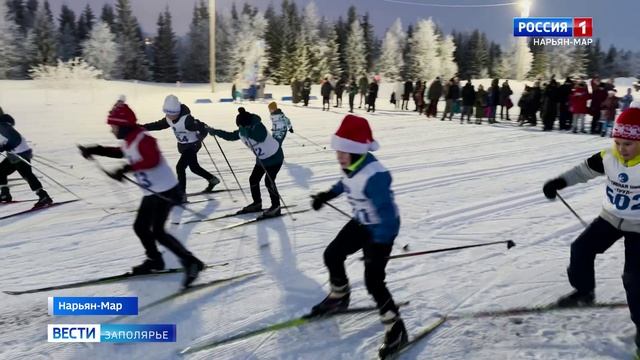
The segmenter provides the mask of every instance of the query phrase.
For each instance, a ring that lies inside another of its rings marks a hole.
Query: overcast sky
[[[334,20],[341,16],[345,17],[349,5],[355,5],[359,14],[369,12],[377,33],[380,38],[396,18],[400,18],[405,27],[418,19],[431,17],[448,34],[454,29],[461,31],[479,29],[487,33],[489,39],[506,46],[512,37],[512,18],[519,15],[520,11],[518,5],[476,8],[451,8],[424,6],[422,4],[452,4],[456,5],[513,3],[515,0],[316,0],[320,15]],[[613,1],[593,0],[532,0],[531,16],[566,17],[594,17],[594,37],[598,37],[607,48],[611,43],[622,48],[636,51],[640,50],[638,18],[640,11],[640,0],[617,0]],[[133,10],[146,33],[153,34],[156,30],[156,23],[159,13],[168,5],[173,17],[174,31],[179,35],[185,35],[191,21],[193,7],[197,0],[132,0]],[[104,3],[115,4],[116,0],[49,0],[56,17],[64,2],[78,14],[88,2],[98,16]],[[216,0],[218,13],[229,14],[233,0]],[[246,2],[264,10],[271,1],[279,8],[281,0],[250,0]],[[310,0],[293,0],[303,8]],[[240,6],[246,1],[235,1]]]

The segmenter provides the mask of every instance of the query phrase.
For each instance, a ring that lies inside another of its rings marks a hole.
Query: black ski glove
[[[131,171],[131,167],[130,165],[126,165],[121,168],[117,170],[111,172],[107,172],[107,175],[117,181],[122,182],[122,181],[124,177],[127,172]]]
[[[289,130],[287,130],[291,133],[295,133],[294,132],[293,128],[289,128]]]
[[[94,151],[99,147],[97,146],[85,146],[79,145],[77,146],[80,151],[82,156],[86,159],[92,159],[92,155],[96,152]]]
[[[548,181],[544,184],[543,188],[543,192],[545,196],[549,199],[555,199],[556,197],[557,191],[566,187],[567,185],[566,180],[563,180],[565,179],[559,177]]]
[[[332,192],[328,191],[326,192],[321,192],[311,196],[313,200],[311,204],[313,209],[317,211],[317,210],[321,209],[324,204],[325,203],[330,200],[336,197]]]

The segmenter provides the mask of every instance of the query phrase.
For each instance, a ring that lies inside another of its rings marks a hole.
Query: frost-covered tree
[[[16,23],[10,20],[7,10],[7,6],[4,1],[0,1],[0,49],[2,49],[2,56],[0,56],[0,79],[6,79],[12,77],[17,76],[20,68],[19,63],[18,63],[21,57],[21,50],[18,46],[18,40],[21,36],[19,28]]]
[[[386,33],[382,45],[382,53],[379,62],[379,72],[387,79],[391,81],[402,80],[402,71],[404,67],[404,60],[403,55],[406,38],[406,34],[404,33],[400,19],[398,18]]]
[[[440,74],[446,79],[454,77],[458,71],[458,67],[456,63],[455,64],[454,54],[456,47],[452,36],[447,36],[438,42],[438,56],[440,63]],[[485,67],[484,69],[485,73],[487,71]],[[482,72],[477,75],[479,76],[483,73]]]
[[[110,79],[117,76],[117,68],[116,63],[119,56],[119,52],[118,47],[115,41],[115,36],[111,31],[109,25],[103,22],[95,24],[89,34],[89,38],[82,44],[82,55],[85,61],[90,65],[101,71],[103,78]]]
[[[314,74],[314,80],[317,81],[328,75],[338,76],[342,73],[340,57],[338,50],[339,47],[338,42],[338,35],[334,26],[329,30],[327,38],[323,40],[323,43],[327,45],[321,50],[323,55],[318,65],[317,70]]]
[[[233,41],[234,46],[231,53],[232,73],[234,78],[243,80],[251,83],[255,82],[261,77],[264,67],[267,63],[266,52],[266,44],[264,40],[264,35],[267,24],[263,14],[252,10],[244,12],[238,15],[238,19],[236,23],[237,31],[234,36]]]
[[[354,20],[351,24],[349,33],[347,37],[345,52],[345,58],[347,67],[346,71],[350,77],[359,77],[367,73],[367,63],[363,28],[358,20]]]
[[[441,75],[440,60],[438,55],[439,45],[439,37],[435,31],[435,23],[430,19],[426,20],[422,19],[416,25],[411,41],[411,51],[409,56],[410,66],[410,75],[416,79],[429,80]]]

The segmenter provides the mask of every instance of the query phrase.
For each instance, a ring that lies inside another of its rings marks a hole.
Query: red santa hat
[[[635,101],[631,103],[630,107],[619,115],[615,122],[612,137],[629,140],[640,141],[640,101]]]
[[[119,103],[114,106],[110,112],[107,119],[107,123],[110,125],[127,126],[135,126],[137,121],[135,113],[129,108],[127,104]]]
[[[341,125],[331,139],[331,145],[334,150],[350,153],[359,154],[364,154],[370,151],[375,151],[380,148],[378,142],[373,139],[372,131],[367,120],[361,117],[353,115],[346,115],[342,121]]]

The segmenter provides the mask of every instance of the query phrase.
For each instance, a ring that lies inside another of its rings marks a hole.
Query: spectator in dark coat
[[[502,85],[500,89],[499,95],[500,115],[501,119],[503,119],[503,111],[506,106],[506,120],[510,120],[509,115],[509,110],[513,105],[512,101],[511,101],[510,97],[513,93],[513,92],[508,83],[508,80],[505,80]]]
[[[375,112],[375,102],[377,98],[378,92],[379,87],[376,80],[374,79],[373,79],[368,88],[367,104],[368,104],[367,112]]]
[[[296,103],[300,102],[302,98],[301,93],[302,84],[297,78],[293,78],[291,82],[292,96],[292,103],[296,104]]]
[[[592,115],[591,130],[590,129],[591,134],[599,134],[601,130],[600,122],[601,114],[601,108],[602,104],[607,97],[607,91],[605,88],[605,84],[601,82],[598,82],[595,89],[592,89],[592,95],[590,109],[590,114]]]
[[[485,109],[487,105],[487,93],[484,89],[482,85],[479,85],[477,91],[475,95],[475,112],[476,124],[482,124],[482,119],[485,115]]]
[[[422,114],[425,108],[424,96],[426,89],[426,82],[423,82],[418,89],[414,90],[414,94],[417,108],[420,115]]]
[[[488,93],[488,105],[490,108],[490,112],[488,121],[490,124],[498,122],[496,120],[497,105],[498,107],[500,100],[500,96],[499,79],[492,79],[492,83]]]
[[[330,102],[331,92],[333,91],[333,87],[331,83],[330,82],[328,77],[326,77],[321,87],[321,94],[323,98],[323,112],[325,109],[325,103],[327,107],[326,110],[329,111],[330,107]]]
[[[462,109],[461,113],[460,122],[463,123],[465,114],[467,117],[467,122],[471,123],[470,119],[473,109],[475,103],[475,99],[476,93],[474,87],[471,83],[471,80],[468,81],[462,90]]]
[[[531,91],[531,100],[529,104],[529,109],[528,113],[529,117],[529,124],[533,126],[537,126],[537,113],[540,109],[540,106],[542,98],[542,90],[540,86],[540,80],[535,81]]]
[[[564,83],[559,88],[558,94],[559,106],[559,126],[560,130],[570,130],[572,126],[572,114],[569,108],[569,98],[574,85],[572,79],[569,77],[567,77]]]
[[[304,102],[304,106],[308,106],[310,95],[312,83],[311,78],[307,77],[302,84],[302,88],[301,92],[302,94],[302,98]]]
[[[438,76],[430,86],[428,92],[427,97],[429,100],[429,106],[427,112],[427,117],[437,117],[437,105],[439,100],[443,93],[443,89],[441,81]]]
[[[419,106],[418,96],[418,92],[422,85],[422,81],[419,79],[418,79],[415,84],[413,88],[414,88],[413,97],[415,107],[414,111],[418,111]]]
[[[448,113],[449,117],[450,122],[453,116],[454,110],[454,105],[460,97],[460,89],[458,83],[458,78],[451,78],[448,83],[449,85],[445,97],[446,103],[445,110],[441,119],[441,121],[444,121]]]
[[[345,85],[346,82],[344,78],[340,78],[336,84],[335,89],[336,101],[336,105],[333,107],[341,107],[342,103],[342,98],[343,94],[346,84]]]
[[[404,92],[402,97],[402,101],[401,110],[408,110],[408,102],[410,98],[414,91],[413,84],[410,80],[407,80],[404,84]]]
[[[359,108],[362,108],[362,104],[364,98],[366,106],[367,96],[367,95],[369,84],[367,77],[363,75],[359,80],[358,84],[359,88],[360,98],[360,103]]]
[[[555,79],[552,79],[548,85],[545,88],[543,95],[543,104],[542,117],[544,126],[543,127],[543,131],[549,131],[553,130],[554,123],[557,116],[558,110],[559,91],[558,84]]]

